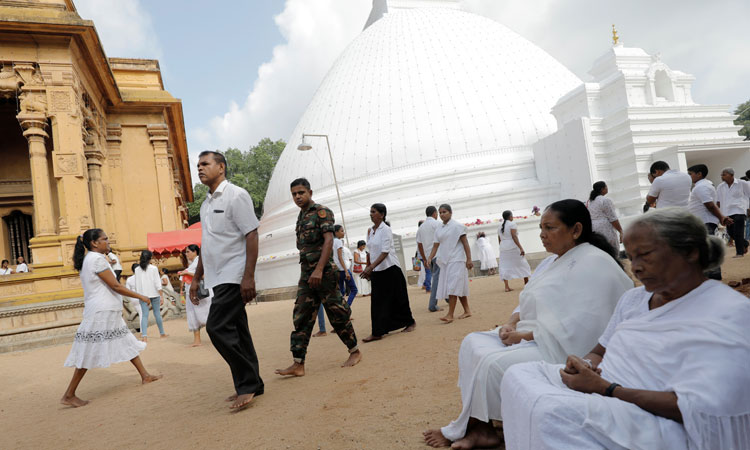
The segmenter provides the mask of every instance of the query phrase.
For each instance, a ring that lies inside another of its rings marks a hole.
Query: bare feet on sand
[[[446,323],[450,323],[453,322],[454,319],[453,316],[446,315],[446,316],[440,318],[440,320]]]
[[[158,380],[164,377],[163,376],[163,375],[147,375],[144,377],[142,377],[142,384],[147,384]]]
[[[429,312],[440,312],[444,310],[443,308],[439,308],[435,310],[429,310]]]
[[[424,439],[427,444],[435,448],[448,447],[451,445],[451,441],[444,437],[440,429],[432,429],[423,432]]]
[[[505,292],[510,292],[514,290],[510,288],[509,288],[507,288],[506,287]]]
[[[327,332],[323,331],[320,331],[316,333],[311,337],[323,337],[327,336]]]
[[[233,402],[237,399],[238,395],[236,393],[231,395],[224,400],[227,402]]]
[[[165,334],[161,334],[160,337],[161,338],[166,338],[170,335]]]
[[[458,319],[464,319],[472,316],[471,312],[465,312],[465,313],[459,316]]]
[[[362,341],[366,343],[374,341],[381,340],[382,338],[382,336],[369,335],[368,337],[362,339]]]
[[[75,408],[84,406],[88,404],[90,402],[87,400],[83,400],[75,396],[67,397],[68,396],[63,396],[60,401],[61,404],[73,407]]]
[[[285,369],[277,369],[275,372],[276,374],[284,376],[291,376],[300,377],[305,375],[304,364],[299,364],[301,363],[294,362],[292,365]]]
[[[465,437],[454,442],[451,446],[452,449],[468,450],[476,448],[495,448],[499,446],[504,442],[498,434],[494,427],[488,423],[481,422],[469,429]]]
[[[233,403],[228,408],[233,409],[238,411],[245,408],[250,404],[255,396],[254,392],[249,394],[237,395]]]
[[[202,343],[200,342],[195,342],[191,344],[190,347],[197,347],[202,346]]]
[[[357,364],[361,361],[362,357],[362,353],[358,350],[350,354],[349,357],[342,365],[342,367],[351,367]]]
[[[401,331],[403,332],[413,332],[416,327],[416,322],[415,322],[410,325],[406,327]]]

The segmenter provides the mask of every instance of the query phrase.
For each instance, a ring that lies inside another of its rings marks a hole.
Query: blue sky
[[[94,22],[108,56],[159,58],[167,91],[182,99],[189,147],[192,156],[207,148],[225,149],[230,146],[246,149],[265,137],[286,140],[334,60],[362,30],[373,0],[215,0],[211,2],[192,0],[74,0],[81,16]],[[626,2],[591,0],[462,0],[463,9],[494,19],[540,46],[586,82],[591,64],[611,45],[611,24],[616,24],[625,45],[642,48],[652,54],[661,53],[663,61],[673,69],[694,74],[693,99],[700,104],[727,104],[729,109],[750,98],[750,59],[742,32],[750,15],[750,3],[746,0],[720,0],[709,2],[694,0],[633,0]]]

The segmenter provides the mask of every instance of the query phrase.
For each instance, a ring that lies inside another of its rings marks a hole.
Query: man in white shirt
[[[430,312],[443,311],[437,305],[437,300],[436,296],[439,280],[440,269],[435,260],[427,262],[427,257],[431,254],[434,243],[434,238],[436,230],[440,227],[441,223],[437,221],[438,213],[437,208],[433,206],[428,206],[425,212],[427,217],[423,224],[418,228],[416,239],[419,253],[424,263],[425,277],[425,286],[430,295],[428,308]]]
[[[698,164],[688,168],[688,174],[692,179],[694,186],[691,192],[688,205],[688,210],[703,221],[709,235],[714,235],[719,224],[725,225],[729,225],[733,222],[731,218],[724,216],[716,204],[716,190],[710,180],[706,179],[708,172],[707,166],[703,164]],[[721,280],[721,267],[706,273],[707,277],[712,279]]]
[[[198,174],[200,181],[210,189],[201,207],[202,239],[201,254],[190,291],[191,301],[198,306],[200,301],[198,290],[202,277],[206,288],[213,289],[213,297],[206,328],[214,346],[231,368],[235,391],[227,400],[233,409],[245,408],[256,396],[264,393],[264,384],[260,376],[258,360],[249,330],[245,305],[257,296],[254,275],[258,252],[258,222],[251,197],[247,191],[226,181],[227,162],[220,152],[204,151],[199,155]]]
[[[750,197],[750,186],[747,182],[734,178],[734,168],[724,168],[721,174],[722,181],[717,188],[717,202],[722,214],[731,218],[734,223],[728,227],[728,232],[734,240],[736,252],[735,258],[743,257],[747,248],[744,234],[745,228],[746,213],[748,202],[748,197]]]
[[[117,281],[119,282],[121,278],[122,266],[119,258],[114,252],[110,251],[110,252],[107,256],[108,261],[112,268],[115,273]]]
[[[17,259],[17,266],[15,270],[16,273],[28,273],[29,269],[27,265],[23,256],[18,256]]]
[[[662,208],[671,207],[687,207],[692,183],[690,176],[685,173],[670,169],[668,164],[663,161],[655,161],[650,168],[650,174],[654,179],[647,196],[647,203],[652,207]]]

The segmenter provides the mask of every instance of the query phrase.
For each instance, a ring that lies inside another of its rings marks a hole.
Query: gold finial
[[[617,31],[614,24],[612,24],[612,39],[613,45],[617,45],[619,40],[619,38],[617,34]]]

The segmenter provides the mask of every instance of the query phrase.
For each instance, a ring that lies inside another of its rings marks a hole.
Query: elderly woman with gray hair
[[[538,362],[519,364],[509,368],[502,382],[504,434],[507,449],[567,448],[586,449],[596,448],[727,449],[750,448],[750,372],[746,369],[750,355],[750,301],[721,282],[705,278],[704,271],[720,265],[725,253],[721,240],[707,234],[703,222],[682,208],[667,208],[637,218],[625,232],[624,243],[634,275],[644,284],[625,293],[619,301],[608,326],[591,352],[583,358],[570,356],[564,366]]]

